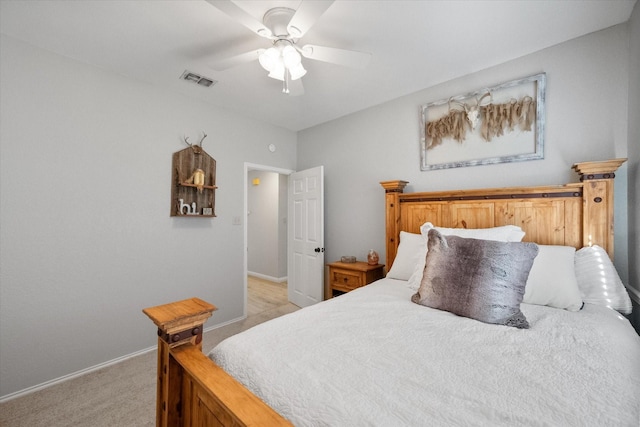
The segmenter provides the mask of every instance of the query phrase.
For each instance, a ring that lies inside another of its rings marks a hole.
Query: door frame
[[[288,176],[297,171],[289,169],[285,169],[276,167],[245,162],[244,165],[244,176],[243,199],[243,250],[243,269],[244,273],[243,278],[243,297],[244,301],[243,308],[243,317],[246,318],[248,314],[248,283],[247,279],[248,273],[248,187],[249,183],[248,174],[251,171],[256,171],[274,172],[279,174]]]

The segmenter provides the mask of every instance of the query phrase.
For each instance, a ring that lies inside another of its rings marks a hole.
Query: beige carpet
[[[154,351],[83,376],[53,386],[7,402],[0,405],[0,427],[58,427],[78,426],[97,427],[136,426],[155,426],[156,360],[156,352]],[[299,308],[287,302],[286,284],[278,284],[249,277],[248,319],[204,333],[203,351],[207,352],[223,339],[270,319],[295,311]]]

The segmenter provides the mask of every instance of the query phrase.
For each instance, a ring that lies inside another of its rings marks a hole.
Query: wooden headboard
[[[427,221],[437,226],[456,228],[486,228],[512,224],[521,227],[526,233],[523,240],[549,245],[564,245],[579,248],[590,245],[598,245],[604,248],[612,259],[614,250],[613,209],[613,189],[614,173],[626,159],[616,159],[606,161],[575,163],[572,168],[579,174],[580,182],[553,186],[519,187],[433,192],[403,193],[407,181],[385,181],[381,183],[386,192],[386,266],[390,269],[397,253],[400,231],[420,233],[419,227]]]

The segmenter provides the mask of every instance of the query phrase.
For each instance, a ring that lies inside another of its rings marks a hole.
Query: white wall
[[[284,273],[282,275],[282,248],[284,248],[284,257],[286,261],[286,228],[283,236],[281,224],[282,203],[285,207],[284,214],[286,218],[286,206],[287,200],[286,185],[283,196],[281,185],[283,181],[279,173],[264,171],[249,171],[247,195],[248,201],[248,252],[247,261],[249,273],[269,280],[280,281],[286,277],[286,262]],[[256,178],[260,180],[260,184],[254,186],[252,182]],[[285,184],[288,176],[282,175]]]
[[[384,233],[384,192],[378,181],[401,179],[411,182],[406,191],[420,191],[527,185],[557,184],[576,181],[577,177],[570,167],[576,162],[608,159],[627,156],[627,114],[628,62],[627,25],[621,25],[573,40],[483,71],[471,74],[298,133],[298,168],[302,169],[320,164],[325,165],[325,224],[326,260],[335,260],[345,254],[353,254],[363,259],[368,248],[375,248],[385,260]],[[419,110],[421,105],[534,74],[547,72],[545,156],[542,160],[422,172],[419,167]],[[625,234],[626,226],[626,178],[616,180],[617,193],[623,196],[616,198],[616,234]],[[619,237],[616,241],[616,263],[623,277],[628,273],[627,240]],[[626,177],[626,165],[618,174]]]
[[[629,189],[628,193],[629,201],[629,227],[628,231],[629,247],[629,283],[637,292],[633,292],[635,297],[634,318],[636,329],[640,332],[640,193],[640,68],[640,3],[636,2],[632,15],[628,23],[629,29],[629,49],[630,55],[629,60],[629,110],[628,114],[629,122],[628,130],[629,138],[629,149],[628,154],[629,160],[628,175]]]
[[[0,397],[154,346],[156,329],[141,312],[142,308],[198,295],[220,307],[208,325],[240,318],[243,312],[243,226],[232,225],[233,217],[243,217],[244,161],[295,170],[296,162],[296,135],[290,131],[237,116],[229,112],[44,51],[2,35],[0,54],[0,166],[0,251]],[[170,218],[171,153],[183,149],[182,135],[197,139],[203,129],[208,134],[203,147],[217,162],[216,218]],[[266,150],[269,143],[278,144],[276,154]]]

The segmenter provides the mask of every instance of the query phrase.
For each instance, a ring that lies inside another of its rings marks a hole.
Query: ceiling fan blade
[[[271,39],[273,35],[269,29],[261,22],[257,20],[243,9],[238,6],[230,0],[205,0],[209,3],[239,23],[258,35],[267,38]]]
[[[289,82],[289,96],[299,96],[304,95],[305,91],[304,92],[304,88],[301,77],[300,79],[294,80]]]
[[[300,53],[306,58],[327,62],[354,68],[363,69],[368,65],[372,55],[369,53],[327,47],[308,44],[299,49]]]
[[[290,35],[295,38],[301,38],[313,25],[317,20],[332,4],[335,0],[309,0],[305,1],[303,0],[288,24],[287,29]]]
[[[257,49],[234,56],[225,58],[218,60],[214,60],[209,66],[213,69],[217,71],[223,71],[236,66],[251,62],[257,60],[259,56],[265,49]]]

